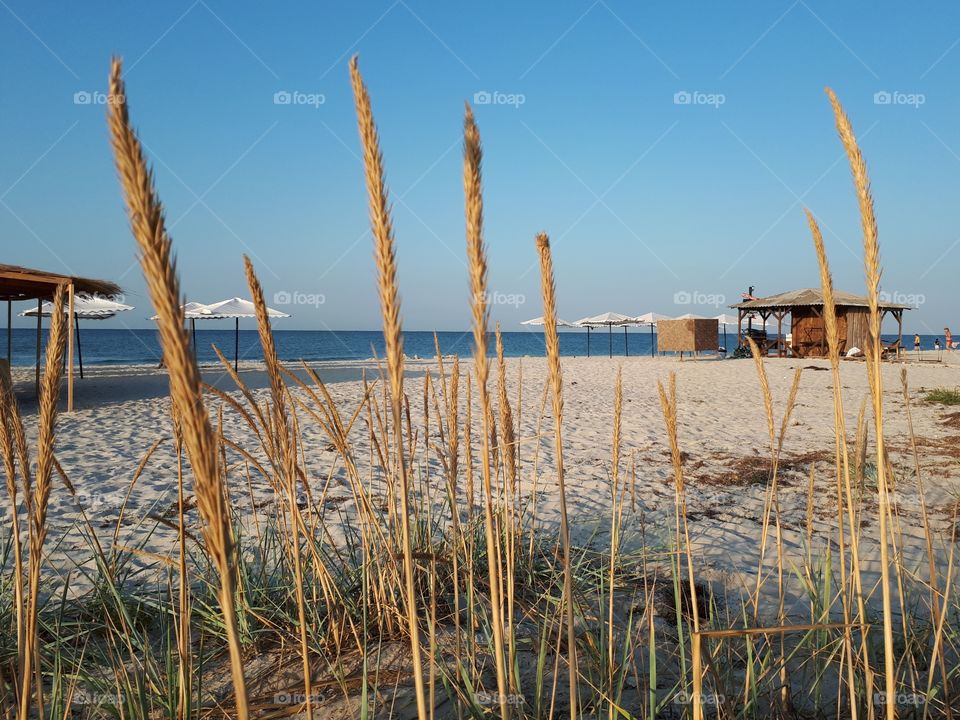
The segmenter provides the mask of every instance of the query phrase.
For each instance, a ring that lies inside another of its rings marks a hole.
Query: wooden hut
[[[8,370],[12,361],[11,350],[12,303],[19,301],[37,300],[37,335],[36,386],[39,393],[40,369],[40,343],[43,300],[52,300],[58,286],[64,286],[67,293],[66,300],[70,318],[74,318],[74,298],[76,293],[105,296],[112,296],[121,294],[121,289],[117,284],[107,281],[60,274],[12,265],[0,264],[0,301],[7,300],[7,363]],[[68,375],[67,404],[68,412],[73,410],[73,352],[74,344],[73,335],[68,324],[67,339],[67,371]]]
[[[749,317],[758,316],[766,323],[771,317],[776,324],[778,334],[772,339],[759,338],[762,349],[773,352],[782,357],[789,351],[798,357],[823,357],[827,355],[827,339],[823,313],[823,291],[817,287],[791,291],[768,297],[749,300],[730,306],[738,310],[738,331],[739,345],[743,345],[745,333],[749,326]],[[835,290],[834,297],[841,354],[851,347],[866,349],[869,337],[869,302],[867,298]],[[889,314],[896,320],[898,327],[897,349],[902,345],[902,324],[903,312],[912,308],[906,305],[880,302],[881,320]],[[791,337],[789,344],[783,340],[783,320],[790,315]]]

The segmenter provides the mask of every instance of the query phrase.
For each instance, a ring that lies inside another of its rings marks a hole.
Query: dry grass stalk
[[[541,281],[544,309],[544,335],[552,394],[555,446],[555,460],[559,492],[561,524],[560,531],[564,554],[563,559],[564,577],[563,592],[567,631],[570,705],[571,720],[578,719],[578,670],[572,580],[571,542],[566,501],[566,489],[564,473],[562,428],[563,412],[563,384],[557,331],[555,283],[549,239],[546,233],[539,233],[536,238],[536,244],[540,259]]]
[[[622,368],[618,366],[614,392],[614,410],[612,444],[611,519],[611,535],[608,616],[608,655],[607,659],[608,671],[608,682],[607,693],[610,700],[608,711],[608,716],[611,720],[615,717],[616,711],[612,698],[615,698],[615,675],[616,671],[615,652],[615,625],[614,620],[616,565],[620,527],[620,514],[622,510],[622,497],[619,484],[619,472],[621,456],[622,384]]]
[[[302,521],[297,501],[297,435],[292,432],[287,412],[287,390],[281,375],[281,368],[272,333],[262,288],[249,257],[244,256],[245,275],[255,308],[259,337],[271,390],[273,417],[273,430],[279,446],[283,471],[277,484],[282,484],[286,494],[291,523],[289,539],[296,583],[295,592],[297,607],[301,658],[304,681],[305,708],[308,719],[313,717],[313,706],[306,612],[306,600],[304,595],[303,566],[301,555],[300,528]]]
[[[911,449],[920,502],[921,517],[926,545],[929,575],[931,616],[935,625],[939,626],[942,613],[936,558],[933,546],[933,535],[929,522],[925,490],[914,428],[907,372],[906,366],[901,366],[900,377]],[[949,684],[944,654],[942,649],[935,655],[944,683],[945,703],[948,713],[952,713],[950,702]],[[930,677],[928,685],[932,685],[935,664],[930,662]]]
[[[492,630],[501,716],[509,718],[511,709],[507,701],[508,683],[503,633],[504,625],[501,592],[501,559],[498,551],[494,521],[491,457],[491,445],[495,442],[492,405],[488,390],[489,370],[487,331],[489,313],[487,303],[487,267],[483,235],[483,203],[481,173],[482,153],[479,131],[474,120],[471,108],[467,104],[464,122],[464,182],[467,254],[470,279],[474,345],[474,361],[482,423],[481,458],[485,521],[485,534],[488,556]]]
[[[17,478],[16,445],[14,424],[22,424],[12,386],[6,382],[6,378],[0,375],[0,455],[2,455],[6,479],[6,487],[10,508],[14,565],[13,591],[14,615],[17,637],[17,668],[19,673],[23,665],[25,635],[25,608],[22,540],[21,536],[20,503]]]
[[[195,363],[183,321],[180,287],[172,254],[171,241],[166,231],[162,206],[153,186],[153,180],[140,143],[130,123],[128,98],[121,75],[121,61],[114,58],[110,80],[111,97],[124,99],[110,105],[108,118],[117,169],[124,192],[133,234],[139,246],[141,263],[158,319],[158,325],[165,363],[169,373],[171,398],[183,433],[184,442],[194,475],[197,504],[203,520],[204,541],[220,575],[219,599],[227,633],[237,714],[242,720],[249,716],[235,604],[236,571],[231,522],[218,464],[217,443],[202,397],[200,373]]]
[[[426,720],[427,713],[414,580],[414,566],[409,511],[409,483],[402,425],[403,396],[403,371],[404,363],[394,238],[388,204],[381,150],[368,92],[354,56],[349,65],[363,153],[366,185],[368,193],[371,227],[374,240],[374,253],[378,271],[378,284],[386,352],[387,368],[400,488],[401,526],[407,625],[410,637],[413,669],[419,719]]]
[[[842,385],[840,375],[840,349],[832,277],[821,231],[812,212],[804,209],[816,252],[824,301],[823,314],[827,339],[832,381],[835,434],[835,468],[838,521],[838,541],[841,581],[841,597],[845,627],[844,638],[848,670],[847,675],[849,701],[853,720],[856,720],[857,710],[852,639],[850,628],[851,615],[846,555],[846,535],[844,531],[844,514],[849,525],[851,558],[850,563],[858,609],[861,634],[862,661],[868,678],[870,674],[870,665],[866,635],[866,619],[860,568],[859,541],[855,523],[854,506],[844,412]]]
[[[676,374],[671,371],[669,383],[669,392],[664,388],[662,383],[658,381],[658,392],[670,449],[675,483],[675,520],[676,546],[679,553],[682,539],[682,545],[685,550],[693,625],[692,642],[692,661],[693,689],[691,701],[694,720],[703,720],[702,689],[703,677],[699,612],[687,515],[683,462],[677,434],[677,413]]]
[[[514,632],[515,562],[516,541],[519,534],[519,528],[516,523],[517,461],[517,444],[513,414],[507,391],[506,367],[500,323],[497,323],[495,333],[498,373],[498,399],[501,442],[497,445],[502,449],[501,460],[504,470],[504,487],[501,493],[503,503],[506,527],[501,539],[504,545],[504,571],[502,580],[506,588],[505,595],[509,677],[509,690],[515,693],[519,679],[514,676],[516,653]]]
[[[881,364],[879,289],[881,274],[877,227],[866,166],[851,124],[833,90],[826,88],[835,117],[837,130],[849,160],[859,206],[863,236],[865,277],[870,313],[869,329],[870,345],[866,350],[867,364],[874,415],[876,439],[880,545],[883,605],[885,676],[887,698],[895,697],[897,682],[895,672],[896,661],[893,634],[893,615],[890,584],[890,554],[888,525],[890,510],[883,425],[883,410]],[[896,703],[886,703],[887,720],[893,720],[896,715]]]
[[[69,331],[63,313],[65,289],[62,285],[57,288],[53,301],[49,342],[47,347],[43,377],[39,390],[39,412],[35,484],[28,508],[29,535],[28,544],[28,582],[24,618],[23,647],[20,668],[20,718],[30,717],[31,688],[36,674],[36,707],[38,716],[43,717],[43,689],[40,683],[39,642],[38,634],[40,573],[47,530],[46,522],[54,461],[53,450],[66,335]]]

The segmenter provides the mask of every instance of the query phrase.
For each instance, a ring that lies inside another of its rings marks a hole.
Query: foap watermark
[[[305,705],[309,696],[303,693],[281,692],[274,695],[274,704],[279,705]],[[310,704],[320,704],[325,702],[329,699],[325,694],[314,692],[309,695]]]
[[[724,94],[720,93],[711,93],[703,92],[698,90],[692,91],[681,90],[674,93],[672,102],[677,105],[710,106],[716,109],[725,104],[726,98]]]
[[[901,692],[891,696],[884,690],[879,692],[875,692],[873,697],[875,705],[881,706],[890,704],[894,704],[900,706],[920,706],[924,704],[924,696],[914,693]]]
[[[503,105],[512,106],[517,109],[526,102],[526,98],[524,94],[520,93],[507,93],[495,90],[491,92],[484,90],[474,92],[473,99],[474,105]]]
[[[726,696],[715,693],[703,693],[700,697],[700,705],[718,706],[723,705],[726,701]],[[691,705],[694,701],[693,693],[688,693],[684,691],[680,691],[672,697],[672,703],[680,705]]]
[[[295,290],[291,291],[282,290],[275,293],[273,297],[273,303],[277,305],[293,305],[318,307],[326,302],[325,294],[319,293],[308,293]]]
[[[725,295],[717,293],[707,293],[696,290],[692,291],[681,290],[674,293],[673,298],[674,305],[695,305],[712,306],[716,308],[726,304],[726,300]]]
[[[125,101],[124,95],[117,95],[100,91],[93,91],[81,90],[73,93],[73,104],[78,105],[122,105]]]
[[[118,707],[124,702],[124,697],[122,693],[116,693],[98,692],[84,688],[76,688],[70,697],[71,704],[80,706],[85,705],[92,705],[97,706],[106,705],[110,705]]]
[[[498,291],[488,291],[482,298],[486,305],[490,306],[497,305],[506,305],[518,308],[526,303],[526,295],[518,293],[506,293]]]
[[[926,298],[924,294],[920,293],[907,293],[899,291],[880,291],[878,297],[881,303],[888,303],[918,307],[926,303]]]
[[[926,98],[924,94],[920,93],[908,93],[896,90],[894,91],[881,90],[874,93],[872,102],[876,105],[910,106],[916,109],[925,104]]]
[[[78,507],[86,511],[100,512],[111,510],[119,510],[125,502],[126,494],[122,492],[112,493],[90,493],[78,492],[70,495],[58,494],[50,499],[53,506],[60,506],[71,509]]]
[[[480,692],[475,695],[476,703],[481,706],[499,706],[502,700],[506,704],[512,706],[521,706],[525,703],[522,695],[516,694],[501,695],[494,692]]]
[[[321,93],[309,93],[296,90],[279,90],[273,94],[273,105],[304,106],[312,107],[316,109],[325,104],[326,100],[325,95]]]

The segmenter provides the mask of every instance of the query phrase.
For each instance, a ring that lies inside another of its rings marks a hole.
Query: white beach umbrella
[[[607,312],[602,314],[581,319],[576,321],[575,325],[581,327],[586,327],[588,331],[588,358],[590,354],[590,330],[595,327],[607,326],[609,335],[609,355],[612,359],[612,326],[623,326],[625,335],[625,350],[628,355],[626,328],[627,325],[637,324],[635,319],[630,316],[613,312]]]
[[[686,313],[673,319],[708,319],[701,315],[690,313]]]
[[[527,326],[542,326],[545,324],[543,316],[538,316],[538,317],[523,321],[519,324]],[[575,324],[558,318],[556,320],[557,327],[575,327]]]
[[[723,326],[723,346],[726,350],[727,344],[727,325],[738,325],[739,321],[738,318],[722,313],[712,318],[717,320],[719,324]]]
[[[82,349],[80,341],[79,318],[102,320],[113,317],[119,312],[134,310],[132,306],[95,296],[78,295],[74,299],[73,325],[77,343],[78,359],[80,378],[83,379]],[[51,317],[54,309],[52,301],[44,301],[39,310],[39,314],[43,317]],[[37,317],[39,309],[33,308],[19,314],[23,317]],[[69,308],[64,304],[63,313],[69,315]]]
[[[648,312],[635,318],[634,319],[637,324],[644,324],[649,325],[651,340],[651,357],[655,357],[654,336],[654,328],[660,320],[668,320],[673,318],[669,316],[654,312]]]
[[[190,313],[189,318],[198,320],[235,319],[235,372],[238,368],[239,346],[239,318],[256,318],[256,309],[253,302],[237,297],[195,308]],[[269,318],[287,318],[291,315],[268,307],[267,314]]]
[[[185,319],[191,320],[191,331],[193,346],[194,357],[196,358],[196,333],[195,320],[197,319],[199,311],[206,306],[201,303],[192,301],[184,304],[180,307],[184,312]],[[148,319],[155,321],[159,319],[159,315],[153,315]]]
[[[117,313],[134,309],[134,307],[100,297],[77,295],[74,300],[74,316],[86,319],[103,319],[111,317]],[[40,314],[44,317],[50,317],[53,311],[53,302],[46,301],[41,305]],[[36,317],[38,313],[37,308],[33,308],[19,314],[23,317]],[[65,303],[63,310],[64,314],[69,314],[69,309]]]

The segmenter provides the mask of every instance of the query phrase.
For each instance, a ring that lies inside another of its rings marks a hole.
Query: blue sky
[[[131,112],[153,162],[188,298],[206,302],[245,294],[241,253],[252,255],[270,301],[291,295],[289,329],[373,329],[380,326],[365,197],[347,62],[357,52],[372,95],[393,201],[405,326],[417,330],[453,330],[468,327],[460,142],[464,100],[474,101],[485,148],[486,229],[494,316],[508,331],[541,312],[533,235],[543,229],[553,237],[560,314],[569,320],[606,311],[717,314],[751,284],[760,295],[817,284],[817,266],[801,208],[808,205],[822,222],[838,288],[863,291],[859,220],[848,168],[823,88],[837,91],[859,133],[873,182],[884,262],[884,292],[921,307],[907,316],[907,329],[933,333],[960,323],[956,271],[960,257],[960,102],[953,86],[960,69],[960,6],[950,3],[773,1],[728,3],[696,2],[425,3],[412,0],[308,4],[192,0],[157,3],[0,2],[0,95],[5,103],[0,119],[0,261],[120,281],[136,310],[121,319],[131,327],[147,327],[150,309],[110,156],[102,102],[111,54],[125,58]]]

